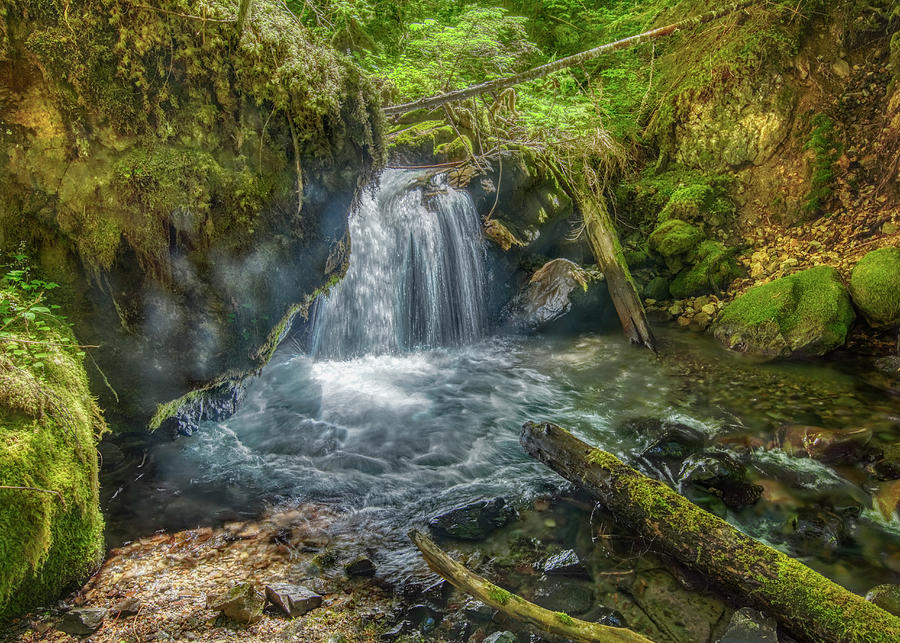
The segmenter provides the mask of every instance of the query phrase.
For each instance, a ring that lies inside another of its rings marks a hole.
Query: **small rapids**
[[[900,424],[894,400],[832,364],[754,364],[714,347],[708,338],[661,329],[662,359],[630,346],[619,334],[560,336],[505,336],[489,332],[486,296],[487,264],[476,213],[469,197],[437,179],[424,183],[416,173],[388,171],[351,219],[352,257],[347,277],[316,306],[306,351],[296,342],[285,342],[259,377],[249,383],[245,402],[234,416],[222,422],[205,422],[191,438],[142,446],[138,478],[129,469],[127,482],[107,479],[103,488],[117,490],[105,500],[111,545],[164,528],[177,529],[253,516],[266,507],[280,503],[325,502],[344,511],[357,533],[361,526],[388,553],[379,568],[386,574],[404,573],[420,564],[404,536],[408,529],[460,504],[502,495],[515,504],[561,488],[567,483],[524,454],[517,440],[525,420],[552,420],[639,466],[650,438],[627,427],[637,417],[687,424],[711,438],[755,445],[742,456],[750,477],[783,492],[778,500],[736,510],[719,507],[719,513],[748,533],[789,550],[785,536],[804,509],[858,507],[851,531],[808,562],[856,592],[892,579],[900,564],[900,536],[895,523],[881,519],[860,479],[841,470],[764,448],[782,423],[843,427],[871,423],[887,444]],[[661,477],[677,486],[671,471]]]

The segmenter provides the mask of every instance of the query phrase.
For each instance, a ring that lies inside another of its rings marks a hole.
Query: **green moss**
[[[665,300],[669,298],[669,287],[670,285],[669,280],[661,276],[657,276],[649,281],[643,288],[643,297],[658,300]]]
[[[780,357],[795,355],[819,356],[843,345],[855,316],[849,297],[836,270],[826,266],[818,266],[753,288],[726,306],[714,328],[714,335],[728,347],[765,356]]]
[[[570,626],[574,625],[574,620],[569,615],[564,612],[555,612],[554,615],[556,619],[565,625]]]
[[[731,282],[743,273],[734,256],[735,252],[717,241],[703,241],[696,251],[692,265],[681,270],[673,280],[669,287],[669,291],[674,298],[678,299],[710,293],[723,291]]]
[[[457,139],[457,134],[451,126],[442,120],[429,120],[417,123],[411,126],[400,126],[387,134],[388,146],[389,153],[397,153],[427,156],[433,156],[439,147],[451,144]]]
[[[850,281],[850,292],[853,302],[873,328],[887,328],[900,325],[900,247],[887,247],[867,253],[852,270]]]
[[[488,589],[488,595],[490,599],[502,605],[506,605],[510,601],[512,594],[508,591],[494,585],[490,585]]]
[[[697,228],[686,222],[676,219],[670,219],[657,227],[649,237],[649,248],[667,259],[680,255],[684,255],[694,250],[700,243],[702,239],[702,234]]]
[[[81,357],[74,349],[52,344],[71,346],[75,343],[70,330],[49,314],[43,314],[52,332],[40,334],[41,361],[19,365],[12,352],[22,344],[4,340],[0,347],[0,485],[32,487],[57,492],[61,495],[26,490],[0,489],[0,621],[37,604],[53,599],[66,587],[85,578],[99,562],[103,546],[103,520],[99,510],[98,464],[95,447],[98,437],[105,429],[104,421],[89,391]],[[11,338],[35,339],[35,335],[24,332]],[[0,296],[6,299],[18,296],[4,290]]]

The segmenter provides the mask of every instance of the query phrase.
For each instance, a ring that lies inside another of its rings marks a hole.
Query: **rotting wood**
[[[652,640],[630,630],[575,619],[562,612],[555,612],[545,609],[499,587],[469,570],[442,550],[429,538],[417,530],[411,530],[408,536],[419,549],[430,568],[457,588],[517,621],[529,624],[543,631],[582,643],[652,643]]]
[[[703,510],[659,481],[651,479],[623,463],[610,453],[594,448],[555,424],[528,422],[523,427],[520,441],[526,452],[596,497],[620,523],[638,531],[661,551],[702,574],[714,584],[741,598],[741,605],[754,607],[775,618],[794,635],[811,641],[884,643],[900,641],[900,619],[831,581],[794,559],[746,535],[725,521]]]
[[[487,93],[499,91],[525,82],[541,78],[559,70],[582,64],[587,61],[616,50],[634,46],[653,39],[670,35],[679,30],[695,27],[744,9],[759,2],[759,0],[743,0],[734,4],[668,25],[609,43],[539,66],[517,74],[477,84],[442,94],[419,99],[406,103],[384,107],[383,111],[386,116],[396,116],[420,109],[432,109],[448,103],[463,100]]]

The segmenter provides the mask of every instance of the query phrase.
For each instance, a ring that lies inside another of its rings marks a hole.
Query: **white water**
[[[315,308],[311,352],[317,358],[346,358],[369,354],[399,353],[418,348],[468,344],[484,334],[487,327],[485,309],[485,255],[478,216],[467,192],[451,190],[440,176],[433,178],[427,186],[411,187],[424,181],[422,173],[389,169],[381,176],[379,189],[373,194],[365,194],[360,207],[350,218],[351,260],[347,274],[328,296],[320,299]]]

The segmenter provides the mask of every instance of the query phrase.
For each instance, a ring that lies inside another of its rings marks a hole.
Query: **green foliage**
[[[819,113],[811,118],[809,138],[804,145],[804,149],[813,151],[812,175],[810,182],[810,188],[803,209],[809,214],[815,214],[821,211],[827,204],[833,193],[833,184],[835,173],[835,163],[842,153],[842,145],[835,139],[835,122],[825,114]]]

